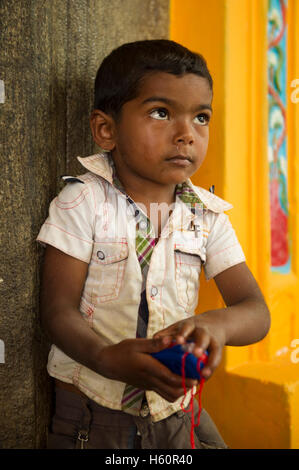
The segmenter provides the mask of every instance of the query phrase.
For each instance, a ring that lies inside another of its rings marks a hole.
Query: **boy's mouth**
[[[180,166],[184,166],[184,167],[189,165],[192,163],[192,159],[191,157],[187,155],[183,155],[179,154],[169,158],[167,158],[167,162],[168,160],[169,162]]]

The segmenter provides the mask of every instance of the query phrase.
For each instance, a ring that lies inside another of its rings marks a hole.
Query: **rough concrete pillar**
[[[88,116],[92,108],[93,82],[99,62],[113,48],[125,42],[139,39],[160,38],[168,37],[168,0],[50,0],[2,0],[0,4],[2,65],[0,78],[4,83],[4,93],[0,90],[1,135],[3,143],[1,156],[0,203],[1,224],[0,232],[0,448],[44,448],[46,440],[46,431],[49,421],[52,394],[51,383],[46,372],[46,363],[49,345],[40,327],[38,306],[39,300],[39,277],[43,251],[35,242],[40,227],[46,217],[49,203],[60,187],[59,178],[61,174],[76,172],[78,167],[75,159],[77,155],[88,156],[94,149],[89,130]]]

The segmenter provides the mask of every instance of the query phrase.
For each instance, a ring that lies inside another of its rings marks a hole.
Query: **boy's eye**
[[[199,124],[203,126],[203,125],[207,125],[208,124],[210,120],[210,116],[209,115],[205,113],[200,113],[202,114],[197,115],[195,118]]]
[[[155,109],[150,112],[150,116],[154,118],[154,119],[163,120],[167,119],[168,117],[168,111],[166,109],[162,108],[159,108]]]

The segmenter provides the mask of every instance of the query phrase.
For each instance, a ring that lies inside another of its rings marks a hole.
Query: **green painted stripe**
[[[141,393],[135,396],[134,397],[133,399],[124,405],[122,407],[123,411],[124,410],[128,408],[131,408],[133,404],[134,404],[142,399],[144,395],[144,391],[141,392]]]

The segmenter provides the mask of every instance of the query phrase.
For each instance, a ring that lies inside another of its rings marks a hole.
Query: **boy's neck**
[[[159,185],[154,183],[145,185],[130,185],[127,181],[125,184],[122,180],[122,183],[126,192],[136,203],[136,204],[140,203],[147,207],[153,203],[159,204],[164,203],[170,205],[175,202],[175,184],[167,185]]]
[[[155,184],[139,185],[135,182],[134,186],[130,186],[127,181],[125,185],[122,181],[125,191],[134,201],[140,207],[145,211],[147,216],[151,221],[155,231],[156,237],[160,237],[161,232],[168,219],[172,212],[172,205],[175,201],[175,184],[165,186]]]

